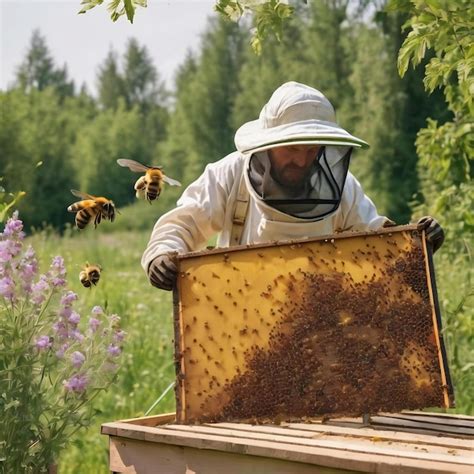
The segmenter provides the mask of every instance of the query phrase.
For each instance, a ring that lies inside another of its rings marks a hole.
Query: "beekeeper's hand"
[[[149,266],[148,271],[148,276],[152,285],[158,288],[169,291],[172,290],[176,282],[178,270],[172,255],[167,254],[163,254],[154,259]]]
[[[425,229],[427,241],[431,244],[433,249],[433,253],[437,251],[441,246],[444,241],[445,236],[443,230],[441,226],[437,221],[437,220],[430,216],[425,216],[420,218],[417,223],[419,232],[420,231]]]

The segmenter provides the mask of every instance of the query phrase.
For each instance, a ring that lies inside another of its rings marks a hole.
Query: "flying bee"
[[[101,271],[102,269],[100,265],[96,264],[89,264],[87,261],[85,265],[79,274],[79,278],[82,285],[87,288],[91,288],[92,286],[97,284],[100,278]]]
[[[115,218],[115,213],[116,211],[114,202],[104,197],[98,197],[75,190],[71,190],[72,194],[83,199],[69,206],[67,210],[70,212],[76,212],[75,222],[78,228],[82,229],[93,220],[95,228],[100,223],[102,218],[107,219],[113,222]]]
[[[128,167],[131,171],[138,172],[145,172],[145,175],[140,177],[136,182],[134,186],[137,198],[145,198],[150,202],[158,198],[162,190],[163,182],[173,186],[181,186],[180,182],[169,177],[164,174],[160,166],[155,167],[144,165],[136,161],[127,159],[120,159],[116,162],[123,167]]]

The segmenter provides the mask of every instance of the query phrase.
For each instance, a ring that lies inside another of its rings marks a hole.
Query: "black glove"
[[[426,234],[427,241],[431,244],[433,249],[433,253],[437,251],[441,246],[444,241],[445,236],[442,228],[440,224],[433,217],[429,216],[425,216],[420,218],[417,223],[419,231],[425,230]]]
[[[173,289],[177,278],[177,267],[171,256],[167,254],[163,254],[154,259],[149,266],[148,271],[148,276],[152,285],[158,288],[169,291]]]

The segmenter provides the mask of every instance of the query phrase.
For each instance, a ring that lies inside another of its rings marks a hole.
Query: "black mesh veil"
[[[271,174],[271,165],[267,151],[257,152],[250,158],[247,171],[250,183],[258,198],[268,205],[288,215],[307,220],[319,220],[335,211],[340,203],[353,148],[348,146],[323,146],[319,151],[318,156],[308,173],[307,177],[298,189],[288,189],[274,180]]]

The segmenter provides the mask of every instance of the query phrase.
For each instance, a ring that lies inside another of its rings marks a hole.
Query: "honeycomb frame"
[[[177,422],[196,423],[230,421],[278,422],[284,420],[302,420],[313,417],[359,416],[365,413],[396,412],[405,409],[454,406],[454,396],[441,329],[441,318],[437,296],[432,256],[424,231],[418,232],[416,225],[390,227],[376,232],[348,232],[308,239],[240,246],[194,252],[178,256],[178,281],[173,295],[174,311]]]

